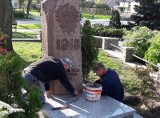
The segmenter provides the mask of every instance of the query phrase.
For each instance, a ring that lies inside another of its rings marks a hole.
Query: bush
[[[97,36],[112,37],[116,37],[121,38],[123,35],[123,29],[119,29],[111,28],[104,26],[100,24],[96,24],[92,26],[93,30],[93,35]]]
[[[141,81],[139,84],[140,84],[140,89],[139,90],[141,93],[141,95],[149,97],[154,97],[155,93],[153,92],[156,88],[154,86],[155,82],[154,81],[150,76],[150,74],[149,76],[150,70],[149,69],[145,69],[142,67],[138,68],[136,68],[135,71],[137,74],[139,79],[140,77]]]
[[[134,47],[135,53],[138,56],[142,58],[143,58],[145,53],[148,49],[150,45],[150,41],[153,36],[155,36],[156,32],[153,31],[146,27],[135,27],[130,30],[126,30],[124,33],[123,40],[124,38],[123,45],[125,46]]]
[[[39,96],[40,93],[38,88],[33,86],[34,87],[31,87],[27,86],[26,81],[22,78],[21,73],[21,59],[16,53],[12,52],[11,52],[5,55],[0,55],[0,100],[11,105],[13,107],[21,108],[25,110],[25,113],[20,112],[16,113],[9,114],[9,118],[36,118],[37,116],[37,112],[41,109],[41,105],[40,101]],[[26,100],[25,101],[22,97],[23,93],[22,92],[22,88],[25,88],[26,90],[31,89]]]
[[[82,66],[83,78],[86,79],[88,78],[88,75],[91,69],[95,63],[97,59],[98,54],[98,50],[96,40],[92,35],[92,30],[91,25],[89,20],[86,20],[82,28],[82,40],[81,44],[82,56]]]
[[[0,101],[0,118],[8,118],[8,115],[16,112],[24,112],[24,110],[20,108],[14,108],[8,104],[2,101]]]
[[[14,11],[14,16],[18,18],[24,18],[25,16],[25,15],[24,11]]]
[[[145,59],[146,59],[150,62],[154,63],[155,64],[160,63],[160,37],[159,39],[160,35],[160,31],[156,36],[155,35],[151,41],[151,45],[145,54]]]

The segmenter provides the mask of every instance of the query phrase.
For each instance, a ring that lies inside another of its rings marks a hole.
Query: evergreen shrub
[[[16,112],[9,114],[8,118],[38,118],[37,112],[41,109],[42,105],[41,105],[39,97],[40,93],[39,88],[35,87],[36,86],[31,87],[27,85],[26,81],[22,78],[21,73],[21,64],[22,60],[21,59],[16,53],[12,52],[11,52],[4,55],[0,55],[0,100],[10,105],[15,108],[21,108],[26,112]],[[23,88],[27,90],[31,89],[30,90],[30,91],[26,100],[21,96],[23,96],[23,92],[22,90]]]
[[[90,71],[95,63],[97,59],[98,53],[97,43],[95,38],[92,35],[92,28],[89,20],[86,20],[82,28],[82,37],[81,41],[82,40],[81,44],[82,56],[82,66],[83,78],[86,79],[88,78],[88,75]]]
[[[112,16],[110,20],[109,26],[111,27],[118,28],[118,29],[121,28],[120,15],[118,10],[112,10]]]

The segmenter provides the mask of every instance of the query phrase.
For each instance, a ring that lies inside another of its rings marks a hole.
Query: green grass
[[[110,19],[111,17],[111,15],[94,15],[94,19]],[[82,14],[83,18],[88,19],[92,19],[92,15],[90,14],[83,14],[85,13]]]
[[[18,24],[17,27],[17,29],[41,29],[41,24]]]
[[[112,58],[107,54],[101,50],[99,50],[98,61],[103,63],[107,68],[111,68],[115,70],[119,75],[121,80],[125,87],[125,91],[132,93],[137,93],[140,88],[140,81],[137,76],[137,75],[133,70],[122,62],[118,60]],[[41,48],[41,43],[25,42],[13,42],[13,46],[15,51],[23,60],[23,67],[25,67],[31,63],[39,59],[40,59],[41,55],[42,55]],[[100,78],[96,76],[95,73],[91,72],[89,77],[93,79],[90,81],[95,81],[95,79]]]
[[[35,16],[40,16],[40,12],[37,10],[32,9],[30,12],[30,15]]]
[[[13,42],[13,47],[15,52],[22,58],[23,62],[22,68],[26,67],[26,66],[35,61],[39,59],[40,59],[41,55],[42,55],[41,48],[41,43],[39,42],[32,43],[30,42]]]
[[[29,15],[28,18],[24,17],[25,18],[19,18],[22,19],[34,19],[36,17],[40,17],[40,12],[37,10],[32,9],[29,11]],[[24,10],[22,9],[17,9],[16,7],[15,11],[22,11]],[[26,11],[26,9],[24,9],[25,13]]]
[[[15,38],[36,38],[37,37],[37,33],[35,32],[13,32],[12,37]]]

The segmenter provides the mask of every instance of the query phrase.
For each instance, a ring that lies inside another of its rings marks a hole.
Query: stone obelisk
[[[80,25],[80,15],[79,0],[45,0],[42,4],[42,9],[41,13],[42,17],[42,50],[43,56],[47,55],[52,56],[58,58],[62,58],[67,57],[73,60],[73,66],[70,73],[69,71],[67,74],[69,80],[76,89],[81,90],[82,90],[82,65],[81,46]],[[63,94],[68,93],[58,80],[54,81],[53,80],[50,84],[51,89],[56,93],[54,94]]]

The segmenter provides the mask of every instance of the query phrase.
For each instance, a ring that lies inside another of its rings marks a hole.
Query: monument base
[[[132,108],[126,105],[111,98],[107,96],[102,96],[100,100],[95,102],[93,102],[86,100],[86,98],[85,94],[81,94],[81,95],[77,97],[73,97],[70,95],[57,95],[55,96],[51,99],[47,99],[47,103],[45,105],[43,110],[51,117],[49,118],[63,118],[67,117],[84,118],[116,118],[134,118],[134,116],[136,113],[136,111]],[[50,110],[53,108],[61,107],[66,106],[67,103],[69,106],[69,108],[64,109]]]

